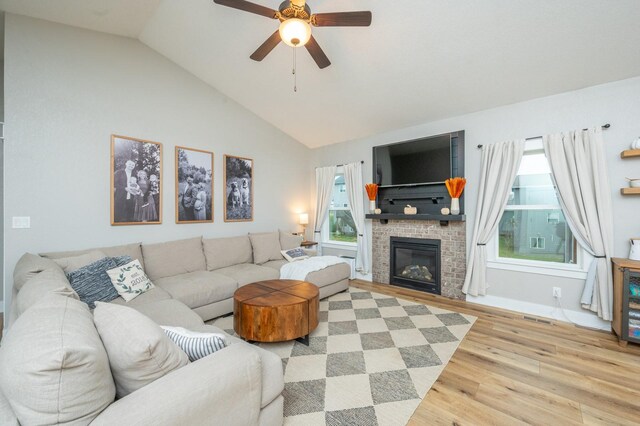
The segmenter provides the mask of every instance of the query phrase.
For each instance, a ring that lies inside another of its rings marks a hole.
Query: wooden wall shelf
[[[640,188],[634,188],[629,187],[625,188],[621,188],[621,190],[620,190],[622,195],[640,195]]]
[[[640,149],[636,149],[634,150],[626,150],[621,152],[621,158],[623,158],[640,157]]]

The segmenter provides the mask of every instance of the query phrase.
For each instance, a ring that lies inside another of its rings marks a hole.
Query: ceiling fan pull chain
[[[297,82],[296,63],[296,49],[294,46],[293,51],[293,67],[292,72],[294,79],[294,92],[297,92]]]

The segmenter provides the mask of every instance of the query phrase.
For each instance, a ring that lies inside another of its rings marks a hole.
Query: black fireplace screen
[[[395,285],[433,293],[440,294],[440,240],[412,238],[391,237],[390,246],[390,283]]]

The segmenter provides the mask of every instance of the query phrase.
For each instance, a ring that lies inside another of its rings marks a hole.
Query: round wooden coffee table
[[[318,326],[319,296],[318,286],[304,281],[278,279],[257,282],[238,288],[234,295],[234,330],[239,336],[248,341],[267,342],[279,342],[297,339],[308,345],[309,334]]]

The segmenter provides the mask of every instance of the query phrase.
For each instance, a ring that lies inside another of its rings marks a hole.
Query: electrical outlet
[[[553,287],[553,297],[558,299],[561,298],[561,288],[559,287]]]

